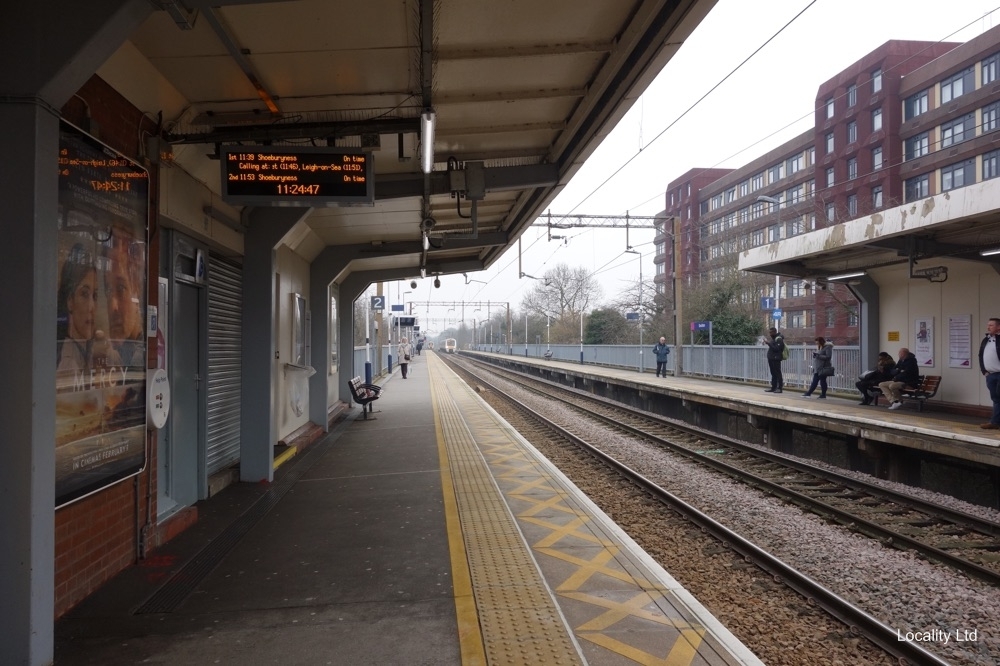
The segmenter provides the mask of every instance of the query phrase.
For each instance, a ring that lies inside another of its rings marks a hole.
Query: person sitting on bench
[[[892,379],[892,372],[897,365],[891,355],[884,351],[878,354],[876,369],[865,372],[856,383],[856,387],[862,395],[862,401],[858,404],[863,405],[871,405],[874,399],[871,393],[883,382]]]
[[[919,368],[915,357],[906,347],[899,350],[898,362],[891,379],[880,383],[879,387],[890,402],[889,409],[894,410],[902,407],[902,397],[900,391],[905,387],[915,387],[920,383]]]

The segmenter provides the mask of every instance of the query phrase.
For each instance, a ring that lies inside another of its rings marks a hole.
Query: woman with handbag
[[[832,376],[835,372],[832,363],[832,359],[833,343],[827,341],[822,337],[817,337],[815,340],[817,344],[817,351],[813,353],[813,376],[811,384],[808,390],[802,394],[805,397],[810,397],[818,384],[821,389],[821,394],[817,397],[825,400],[827,391],[827,377]]]
[[[408,341],[406,337],[402,337],[399,345],[398,346],[398,356],[402,379],[407,379],[408,367],[413,351],[412,346]]]

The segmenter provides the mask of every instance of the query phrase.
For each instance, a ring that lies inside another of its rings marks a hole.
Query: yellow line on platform
[[[297,452],[297,446],[290,446],[282,453],[274,459],[273,464],[273,469],[277,469],[281,465],[293,457]]]
[[[485,666],[487,662],[472,583],[472,579],[460,519],[447,448],[440,419],[441,410],[433,376],[430,385],[441,474],[444,509],[449,546],[459,639],[462,664],[466,666]],[[433,357],[429,355],[428,368]]]

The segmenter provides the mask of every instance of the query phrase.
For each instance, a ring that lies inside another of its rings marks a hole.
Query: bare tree
[[[521,306],[531,314],[543,316],[547,314],[563,318],[567,316],[577,315],[590,309],[601,298],[601,288],[596,278],[583,267],[572,268],[565,264],[559,264],[544,273],[543,282],[536,285],[522,299]]]

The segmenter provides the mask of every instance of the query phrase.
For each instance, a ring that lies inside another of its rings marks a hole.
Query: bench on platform
[[[918,411],[922,411],[924,403],[926,400],[935,396],[940,385],[942,377],[933,375],[925,375],[920,377],[920,381],[916,387],[906,387],[900,390],[901,397],[905,401],[916,401],[918,405]],[[881,391],[876,387],[873,392],[874,394],[874,404],[878,405],[879,397],[883,397]]]
[[[364,384],[359,376],[349,380],[349,386],[354,401],[361,405],[365,420],[367,420],[368,415],[372,410],[371,403],[378,399],[383,388],[374,384]]]

